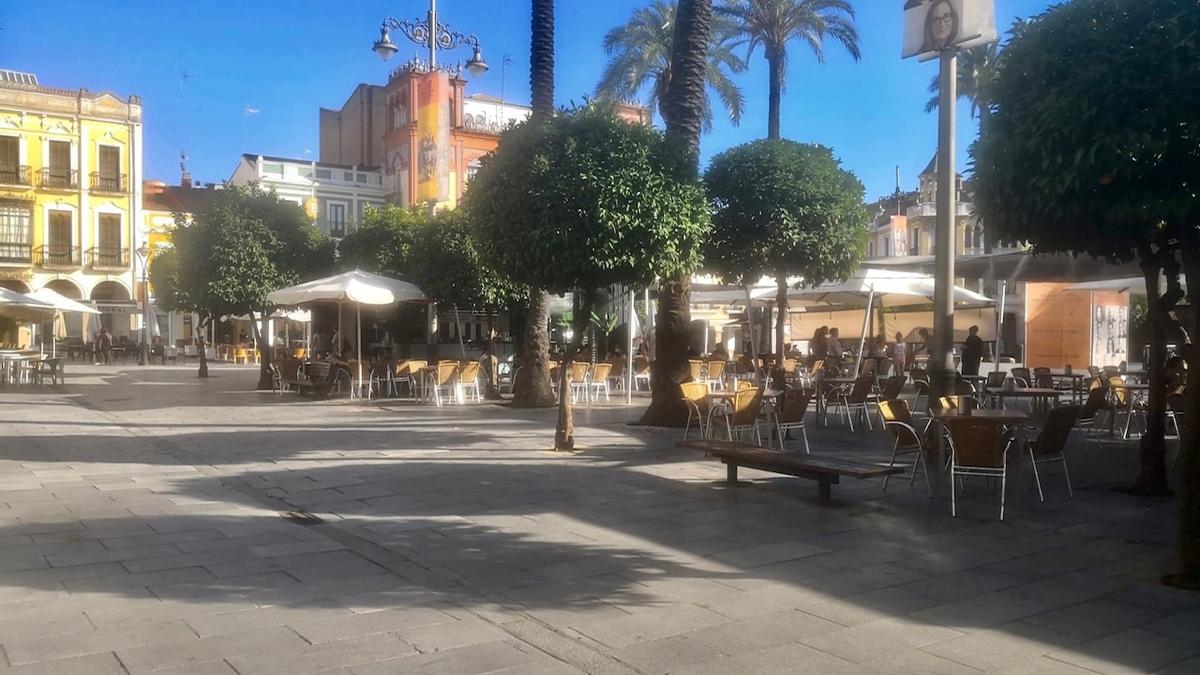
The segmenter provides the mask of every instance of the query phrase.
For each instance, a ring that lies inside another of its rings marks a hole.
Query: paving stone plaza
[[[252,392],[256,369],[216,365],[209,380],[196,379],[193,367],[130,367],[70,367],[66,386],[0,390],[0,672],[25,673],[741,673],[1200,672],[1200,595],[1166,589],[1156,581],[1172,565],[1174,502],[1131,499],[1110,490],[1136,475],[1135,443],[1074,443],[1070,457],[1077,498],[1069,500],[1059,474],[1047,472],[1045,505],[1023,483],[1004,523],[996,520],[996,499],[981,483],[969,484],[958,515],[901,479],[882,492],[879,480],[835,485],[833,506],[820,506],[812,482],[743,470],[743,485],[728,487],[723,465],[675,447],[679,432],[631,427],[642,406],[603,405],[577,409],[579,453],[551,454],[554,411],[520,411],[494,405],[436,408],[392,401],[355,404]],[[885,433],[809,430],[814,452],[884,460],[891,446]],[[315,515],[316,522],[284,517],[290,511]]]

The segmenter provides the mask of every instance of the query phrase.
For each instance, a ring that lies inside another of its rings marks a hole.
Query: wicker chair
[[[738,390],[734,396],[732,409],[724,418],[727,431],[727,438],[732,441],[736,436],[740,440],[742,434],[754,433],[755,445],[761,445],[761,435],[758,422],[762,406],[762,397],[760,389],[751,385]]]
[[[855,431],[853,418],[855,413],[861,414],[865,420],[869,430],[873,429],[868,406],[869,398],[876,383],[875,375],[865,375],[857,378],[849,392],[843,391],[832,402],[835,407],[841,406],[845,418],[851,431]],[[828,415],[829,407],[827,406],[825,415]]]
[[[459,367],[457,361],[440,361],[428,377],[426,387],[427,392],[431,388],[435,404],[440,407],[443,403],[443,396],[452,399],[455,393],[455,377]]]
[[[610,388],[609,383],[610,375],[613,365],[607,362],[599,362],[593,366],[589,375],[588,386],[592,396],[592,400],[598,401],[600,393],[603,392],[606,401],[610,401]]]
[[[722,360],[711,360],[707,362],[706,373],[704,380],[705,383],[711,391],[724,390],[725,386],[724,383],[727,363]]]
[[[688,411],[688,417],[683,438],[686,442],[694,420],[702,438],[708,436],[709,426],[710,402],[708,386],[701,382],[687,382],[680,385],[682,399]]]
[[[473,392],[476,403],[482,401],[481,389],[479,381],[481,370],[479,361],[463,361],[459,366],[457,377],[455,381],[455,392],[459,403],[465,403],[468,394]]]
[[[875,405],[882,427],[884,425],[885,419],[882,411],[881,404],[887,401],[893,401],[899,399],[907,378],[902,375],[897,375],[889,378],[883,388],[879,393],[873,393],[868,395],[868,403]]]
[[[805,417],[812,398],[811,392],[799,389],[789,389],[780,397],[777,410],[773,413],[776,433],[779,440],[780,450],[787,451],[786,440],[787,432],[797,429],[801,431],[805,453],[811,452],[805,426]]]
[[[951,439],[951,476],[952,516],[957,516],[957,487],[955,479],[961,476],[978,476],[1001,479],[999,520],[1004,520],[1008,465],[1008,450],[1011,444],[1002,425],[993,420],[977,417],[963,416],[946,418],[945,422]]]
[[[1038,465],[1049,463],[1062,463],[1069,496],[1073,499],[1073,489],[1065,455],[1065,448],[1071,431],[1080,413],[1080,409],[1073,406],[1063,406],[1052,410],[1047,417],[1045,426],[1037,439],[1027,444],[1040,501],[1045,502]]]
[[[899,399],[881,401],[879,405],[884,426],[891,434],[894,439],[893,450],[888,467],[895,467],[897,456],[907,454],[915,454],[917,458],[914,463],[910,477],[910,488],[914,482],[918,463],[924,473],[927,492],[932,499],[925,446],[920,435],[915,428],[911,412],[906,401]],[[890,474],[884,478],[883,490],[886,491],[890,478]]]

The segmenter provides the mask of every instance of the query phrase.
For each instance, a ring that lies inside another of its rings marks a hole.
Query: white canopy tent
[[[99,315],[100,311],[91,306],[66,297],[47,287],[44,287],[25,295],[36,301],[53,306],[55,310],[56,320],[65,312],[71,312],[86,315]],[[52,339],[52,354],[56,356],[56,341]]]
[[[361,306],[365,304],[375,306],[392,305],[403,302],[429,302],[421,289],[410,283],[376,274],[355,270],[268,293],[268,301],[281,306],[297,306],[325,302],[338,304],[339,335],[344,335],[341,324],[342,306],[346,303],[354,303],[356,309],[358,368],[356,389],[363,383],[362,364]]]

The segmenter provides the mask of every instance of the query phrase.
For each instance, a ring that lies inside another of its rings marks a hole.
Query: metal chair
[[[1109,399],[1109,392],[1107,387],[1099,387],[1091,389],[1083,407],[1078,410],[1078,418],[1076,423],[1085,430],[1085,444],[1094,432],[1100,431],[1097,425],[1100,412],[1105,409],[1111,414],[1115,414]]]
[[[440,361],[429,375],[425,389],[428,393],[431,388],[435,404],[440,407],[443,402],[443,395],[448,398],[453,398],[455,391],[455,376],[458,370],[458,363],[454,361]]]
[[[754,433],[755,445],[761,445],[761,435],[758,422],[762,406],[762,394],[758,387],[747,386],[737,391],[733,400],[732,410],[724,417],[728,440],[734,440],[735,433],[740,441],[742,434]]]
[[[459,403],[465,403],[468,394],[473,392],[476,403],[482,401],[481,390],[479,380],[481,369],[478,361],[463,361],[459,366],[458,374],[455,383],[455,393]]]
[[[1145,419],[1145,408],[1138,405],[1120,376],[1109,376],[1109,384],[1110,398],[1113,408],[1114,424],[1115,417],[1119,412],[1124,411],[1126,415],[1126,419],[1122,439],[1128,439],[1133,416],[1140,413],[1143,418],[1143,426]]]
[[[881,406],[882,402],[898,400],[906,381],[906,377],[899,375],[889,377],[883,389],[878,393],[869,394],[868,398],[868,402],[875,405],[878,416],[882,427],[885,421]]]
[[[1032,377],[1030,369],[1025,367],[1019,367],[1011,369],[1010,374],[1016,382],[1018,387],[1029,388],[1032,381]]]
[[[709,360],[707,364],[703,381],[711,391],[724,390],[725,386],[724,383],[727,363],[722,360]]]
[[[679,385],[682,399],[688,411],[688,417],[684,433],[683,440],[686,442],[694,419],[703,439],[708,435],[709,427],[710,401],[708,387],[702,382],[686,382]]]
[[[897,456],[904,454],[916,454],[918,459],[914,463],[910,477],[910,488],[915,480],[917,466],[918,462],[924,474],[928,495],[932,498],[925,446],[913,423],[912,415],[907,402],[901,399],[880,401],[880,413],[884,422],[884,426],[892,435],[894,439],[893,451],[889,463],[889,467],[895,467]],[[890,478],[890,474],[884,478],[883,490],[886,491]]]
[[[591,393],[593,401],[598,401],[600,393],[603,391],[606,401],[610,401],[610,394],[609,379],[613,364],[606,362],[599,362],[593,366],[589,375],[587,384],[588,388]]]
[[[571,363],[567,376],[570,388],[569,393],[573,402],[576,402],[578,394],[582,393],[585,403],[589,401],[588,393],[589,385],[588,377],[591,364],[587,361],[575,361]]]
[[[1028,449],[1033,468],[1033,472],[1040,500],[1045,501],[1038,467],[1041,464],[1058,462],[1062,465],[1069,495],[1073,500],[1073,490],[1065,455],[1065,447],[1072,429],[1080,413],[1080,408],[1073,406],[1063,406],[1052,410],[1047,417],[1045,426],[1037,439],[1028,443]]]
[[[955,479],[961,476],[980,476],[990,478],[1001,478],[999,520],[1004,521],[1008,450],[1012,442],[1006,434],[1002,425],[993,420],[967,416],[946,418],[945,422],[951,439],[951,476],[952,516],[957,516],[957,487]]]
[[[811,453],[805,426],[805,417],[812,398],[811,392],[799,389],[789,389],[779,398],[778,407],[773,413],[775,421],[775,430],[779,440],[780,450],[786,451],[786,436],[788,431],[797,429],[801,431],[805,452]]]
[[[639,383],[644,382],[648,392],[651,388],[651,366],[648,357],[640,355],[635,355],[634,360],[634,390],[638,389]]]
[[[875,375],[867,375],[856,378],[853,387],[848,393],[844,390],[839,398],[834,400],[834,405],[842,407],[844,415],[851,431],[855,431],[853,421],[854,413],[860,413],[865,420],[869,430],[873,430],[868,407],[868,399],[876,382]],[[828,406],[825,413],[828,415]]]

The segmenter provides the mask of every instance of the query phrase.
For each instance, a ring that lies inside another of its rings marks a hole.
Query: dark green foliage
[[[828,147],[786,141],[760,140],[728,150],[713,159],[704,179],[714,209],[713,232],[706,250],[706,266],[730,281],[754,283],[762,276],[803,275],[806,286],[847,278],[855,271],[865,251],[868,218],[861,181],[842,167]]]
[[[657,276],[694,268],[699,261],[700,247],[708,228],[708,212],[700,184],[677,179],[679,155],[669,151],[661,133],[647,126],[624,123],[603,106],[592,105],[567,111],[551,120],[531,120],[503,133],[498,151],[484,160],[465,197],[465,207],[478,230],[482,254],[507,276],[519,282],[557,292],[596,288],[611,284],[650,285]]]

